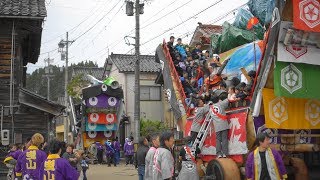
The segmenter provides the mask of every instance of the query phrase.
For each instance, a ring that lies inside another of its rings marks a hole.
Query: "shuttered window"
[[[161,87],[159,86],[141,86],[140,89],[140,100],[145,101],[161,101]]]

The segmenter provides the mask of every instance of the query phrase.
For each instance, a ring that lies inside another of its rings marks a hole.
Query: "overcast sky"
[[[86,60],[91,60],[97,63],[101,67],[108,56],[111,52],[120,54],[131,53],[135,51],[128,52],[134,47],[126,45],[124,38],[126,36],[134,36],[135,20],[134,16],[127,16],[125,12],[125,0],[46,0],[47,8],[47,17],[44,23],[42,37],[41,53],[36,64],[28,64],[28,68],[27,72],[32,72],[36,69],[44,66],[44,59],[48,57],[48,51],[51,58],[55,58],[53,64],[61,66],[66,62],[60,60],[60,55],[56,49],[60,40],[66,38],[66,32],[69,31],[69,39],[76,41],[70,46],[69,57],[69,62],[74,63]],[[193,33],[199,22],[206,24],[221,24],[225,21],[233,22],[234,17],[233,13],[227,16],[225,14],[246,3],[249,0],[149,0],[144,9],[144,14],[140,16],[141,33],[140,48],[141,54],[154,54],[155,49],[165,38],[167,41],[170,36],[181,37],[184,43],[189,43]],[[129,39],[130,43],[134,43],[134,39]]]

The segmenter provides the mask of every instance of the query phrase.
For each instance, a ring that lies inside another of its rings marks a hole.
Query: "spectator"
[[[153,175],[153,179],[166,180],[172,180],[174,171],[174,159],[171,152],[174,142],[174,138],[173,133],[169,132],[165,132],[161,135],[160,140],[160,146],[156,151],[154,155],[154,167],[153,171],[154,171]]]
[[[83,174],[83,180],[87,180],[86,172],[89,168],[89,159],[85,153],[83,152],[81,155],[81,157],[80,162]]]
[[[45,161],[47,157],[46,153],[41,150],[37,149],[44,141],[43,137],[40,133],[36,133],[32,136],[30,145],[27,150],[23,151],[19,157],[18,158],[17,163],[15,169],[15,174],[17,179],[36,179],[40,176],[39,175],[41,168],[40,169],[41,164]]]
[[[236,101],[236,98],[235,87],[232,86],[228,88],[228,100],[231,101]]]
[[[195,59],[200,59],[202,53],[201,48],[201,43],[197,43],[195,48],[192,52],[192,58]]]
[[[31,137],[27,138],[25,143],[22,149],[22,151],[24,151],[28,149],[31,144],[31,138],[29,138]]]
[[[182,61],[185,61],[187,57],[186,51],[184,45],[182,43],[182,39],[180,38],[177,39],[177,44],[175,46],[175,50],[177,50],[181,57]]]
[[[47,179],[68,180],[77,180],[79,176],[79,174],[70,164],[66,159],[60,157],[61,152],[62,150],[60,141],[54,140],[50,142],[49,146],[49,150],[50,154],[49,155],[46,159],[41,165],[39,174],[38,178],[32,178],[35,179],[40,179],[38,180]]]
[[[124,145],[124,152],[126,159],[126,165],[130,164],[134,164],[133,163],[134,147],[133,142],[131,139],[134,139],[130,137],[130,139],[126,138],[126,141]]]
[[[153,174],[153,169],[154,163],[153,158],[156,150],[160,145],[159,134],[154,134],[151,136],[152,146],[148,151],[145,160],[145,180],[152,180]]]
[[[136,161],[136,167],[138,167],[138,170],[139,180],[144,180],[145,178],[145,161],[148,150],[149,150],[148,141],[145,137],[140,137],[139,142],[139,146],[137,150]]]
[[[71,166],[77,170],[78,168],[77,169],[78,160],[77,158],[73,152],[74,146],[72,144],[68,144],[67,147],[66,152],[61,156],[64,158],[69,162]]]
[[[246,178],[251,180],[256,179],[264,180],[275,179],[286,179],[287,177],[286,170],[283,162],[281,156],[278,151],[274,150],[269,147],[270,143],[270,138],[268,134],[266,133],[259,133],[256,137],[255,145],[258,146],[255,150],[248,155],[246,165]]]

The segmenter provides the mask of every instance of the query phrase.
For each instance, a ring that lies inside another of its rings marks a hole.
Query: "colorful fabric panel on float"
[[[97,113],[92,113],[88,114],[88,121],[89,123],[102,124],[113,124],[117,122],[117,118],[116,114],[108,113],[109,114]]]
[[[113,139],[115,137],[115,133],[112,131],[110,131],[98,132],[94,131],[83,132],[83,139],[84,147],[89,147],[92,143],[99,142],[102,144],[104,144],[107,140],[108,139]]]
[[[320,129],[320,100],[314,99],[302,99],[294,98],[278,97],[274,95],[274,90],[265,88],[262,93],[263,93],[264,112],[269,112],[265,113],[266,125],[267,128],[300,130],[301,129]]]
[[[278,49],[277,53],[278,61],[297,63],[302,63],[316,65],[320,65],[320,62],[318,57],[320,53],[320,33],[309,32],[293,28],[292,22],[286,21],[282,21],[281,24],[278,41]]]
[[[118,98],[113,97],[102,94],[95,97],[91,97],[91,98],[85,100],[85,103],[86,107],[106,108],[110,108],[119,107],[119,105],[120,103]]]
[[[115,131],[119,128],[117,128],[117,124],[104,124],[106,125],[100,124],[90,123],[86,123],[86,131]]]

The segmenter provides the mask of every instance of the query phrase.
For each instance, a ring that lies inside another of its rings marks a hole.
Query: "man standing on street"
[[[255,142],[258,147],[252,152],[251,152],[247,158],[246,167],[246,178],[252,180],[283,180],[287,178],[286,170],[281,156],[278,151],[274,150],[269,147],[270,143],[270,138],[268,134],[266,133],[259,133],[261,134],[257,134]]]
[[[139,146],[137,150],[136,161],[136,165],[138,168],[138,170],[139,180],[144,180],[145,170],[145,160],[148,150],[149,150],[148,141],[145,137],[140,137],[139,142]]]
[[[160,145],[159,134],[154,134],[151,136],[152,146],[148,151],[145,160],[145,180],[152,180],[153,172],[153,164],[154,166],[153,158],[156,150]]]
[[[64,158],[69,161],[70,165],[76,169],[77,169],[78,160],[74,153],[73,154],[73,150],[74,146],[70,144],[68,145],[67,146],[66,152],[61,156]]]

